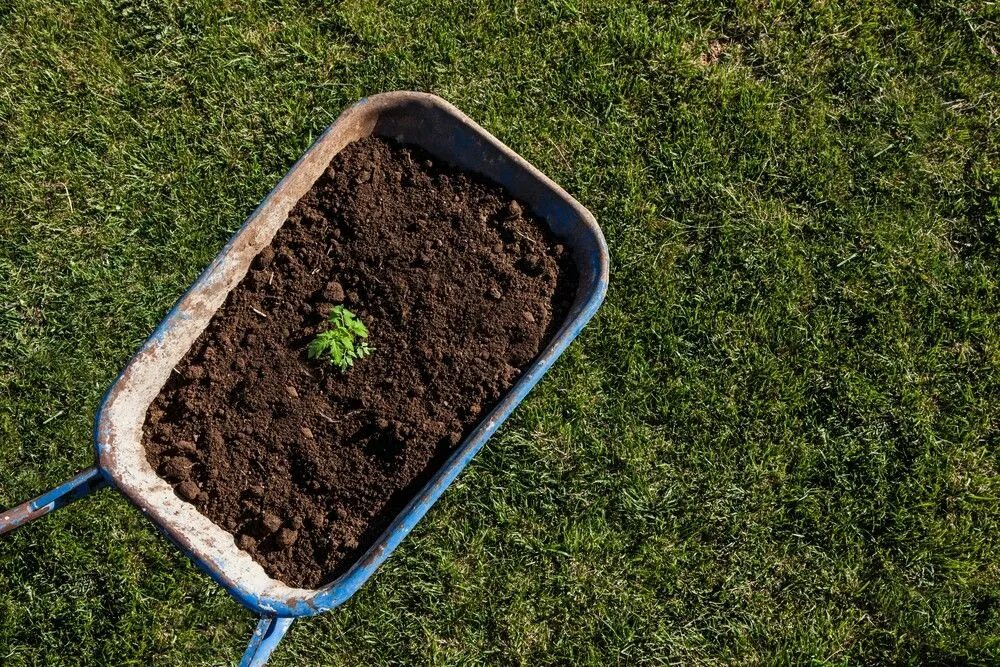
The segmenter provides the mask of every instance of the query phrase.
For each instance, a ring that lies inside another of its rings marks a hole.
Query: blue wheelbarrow
[[[353,595],[412,529],[591,318],[603,300],[607,288],[609,259],[605,240],[593,216],[570,195],[453,106],[434,95],[411,92],[392,92],[365,98],[346,110],[298,161],[176,304],[107,391],[96,414],[94,433],[97,464],[38,497],[0,514],[0,536],[107,485],[121,492],[203,570],[260,618],[240,665],[264,665],[296,617],[314,615],[337,607]],[[321,175],[333,157],[350,142],[372,135],[384,136],[422,147],[434,156],[457,167],[481,174],[501,185],[540,216],[571,250],[579,272],[579,285],[571,310],[556,334],[506,395],[494,406],[367,551],[341,577],[318,589],[293,588],[268,576],[261,566],[235,545],[234,537],[186,502],[148,464],[141,438],[146,412],[174,369],[245,274],[257,253],[269,244],[291,209]]]

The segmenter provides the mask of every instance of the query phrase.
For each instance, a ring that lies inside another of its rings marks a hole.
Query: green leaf
[[[373,350],[367,343],[363,342],[369,335],[368,329],[357,316],[342,305],[338,305],[331,309],[328,319],[329,330],[319,333],[307,347],[308,358],[318,359],[328,356],[329,362],[344,371],[353,366],[354,362],[371,354]]]

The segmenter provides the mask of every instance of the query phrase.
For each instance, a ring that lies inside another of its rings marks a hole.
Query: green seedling
[[[325,357],[343,372],[352,367],[355,361],[370,355],[374,350],[366,341],[369,335],[368,330],[356,315],[341,305],[332,308],[328,317],[329,329],[317,335],[308,347],[308,358],[319,359]]]

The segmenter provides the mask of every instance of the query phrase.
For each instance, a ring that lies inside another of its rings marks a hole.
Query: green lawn
[[[450,100],[565,187],[597,215],[612,251],[612,283],[604,308],[547,377],[379,573],[344,608],[296,624],[274,657],[274,665],[527,665],[1000,663],[1000,6],[995,2],[725,2],[322,0],[310,1],[8,0],[0,4],[0,507],[26,498],[92,463],[90,426],[100,396],[162,315],[296,159],[343,107],[366,94],[395,89],[426,89]],[[118,495],[104,492],[0,541],[0,665],[210,665],[235,663],[252,631],[252,616],[198,571]]]

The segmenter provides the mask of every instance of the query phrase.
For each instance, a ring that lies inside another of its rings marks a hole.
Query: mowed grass
[[[337,611],[297,623],[274,656],[274,665],[542,665],[999,663],[1000,635],[1000,11],[996,2],[627,2],[623,0],[475,1],[371,0],[319,1],[9,0],[0,5],[0,508],[25,499],[92,463],[91,422],[101,395],[155,324],[267,192],[344,106],[367,94],[394,89],[426,90],[446,97],[568,189],[599,217],[612,254],[611,290],[600,314],[400,549],[354,598]],[[121,496],[105,492],[0,540],[0,664],[212,665],[236,663],[253,626],[252,617],[179,554]]]

